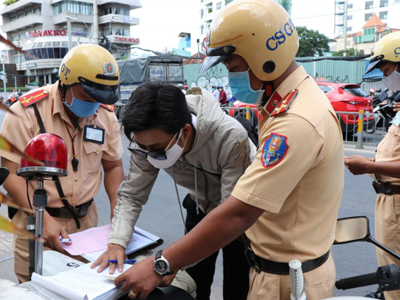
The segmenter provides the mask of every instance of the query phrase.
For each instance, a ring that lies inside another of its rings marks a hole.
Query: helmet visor
[[[100,103],[111,105],[118,101],[118,85],[109,86],[103,85],[93,82],[90,81],[83,78],[79,78],[80,83],[86,93],[93,99]]]
[[[207,55],[203,62],[203,63],[199,72],[201,73],[205,71],[223,61],[228,57],[235,52],[236,48],[233,46],[225,46],[223,47],[215,48],[211,48],[207,50]]]
[[[376,68],[379,63],[382,62],[383,58],[383,55],[381,55],[373,57],[369,60],[369,64],[365,73],[366,74],[367,74]]]

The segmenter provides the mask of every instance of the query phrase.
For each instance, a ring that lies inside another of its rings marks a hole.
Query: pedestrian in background
[[[218,84],[218,89],[220,94],[219,101],[220,105],[223,105],[227,103],[228,102],[227,97],[227,95],[223,88],[223,86],[219,85]]]
[[[215,86],[212,86],[212,92],[216,100],[219,102],[220,97],[220,93],[218,89],[217,90]]]

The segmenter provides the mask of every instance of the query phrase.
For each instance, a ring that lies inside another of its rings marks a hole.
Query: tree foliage
[[[19,1],[20,0],[6,0],[2,3],[6,6],[7,6]]]
[[[296,27],[299,38],[299,50],[296,57],[306,57],[323,56],[325,52],[329,52],[328,39],[325,35],[319,33],[318,31],[310,30],[303,26],[298,26],[300,27]]]
[[[359,50],[352,48],[348,48],[350,49],[346,49],[346,56],[357,56],[361,55],[361,54]],[[344,50],[339,50],[339,51],[332,53],[332,56],[336,57],[340,57],[343,56]]]

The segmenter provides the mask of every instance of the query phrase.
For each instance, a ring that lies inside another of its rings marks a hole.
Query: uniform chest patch
[[[285,156],[289,148],[287,141],[288,137],[274,133],[271,133],[270,137],[266,140],[262,149],[261,160],[264,167],[267,168],[272,167],[280,163]]]

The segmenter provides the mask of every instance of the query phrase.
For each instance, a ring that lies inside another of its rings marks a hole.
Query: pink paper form
[[[70,239],[71,237],[72,243],[70,244],[62,243],[62,248],[72,255],[79,255],[105,250],[107,249],[107,243],[109,234],[111,230],[111,224],[110,224],[99,227],[95,227],[77,233],[69,234]],[[131,241],[135,241],[135,238],[132,238]]]

